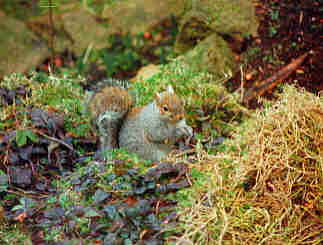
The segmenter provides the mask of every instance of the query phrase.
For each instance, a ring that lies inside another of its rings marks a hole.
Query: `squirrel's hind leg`
[[[117,141],[118,137],[118,133],[120,129],[120,124],[124,115],[119,112],[111,111],[107,111],[103,113],[97,118],[96,122],[100,136],[99,138],[100,142],[99,143],[100,145],[98,150],[96,153],[95,157],[100,159],[104,159],[104,156],[106,152],[118,148],[118,143]]]

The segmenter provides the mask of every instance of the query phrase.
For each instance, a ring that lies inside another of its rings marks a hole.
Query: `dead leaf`
[[[27,214],[28,213],[24,212],[20,214],[16,217],[13,219],[21,223],[25,222],[23,221],[27,218]]]

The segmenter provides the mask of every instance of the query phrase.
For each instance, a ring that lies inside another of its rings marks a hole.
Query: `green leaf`
[[[19,147],[25,145],[27,142],[28,137],[31,141],[36,142],[38,141],[38,137],[31,131],[33,130],[17,130],[16,133],[16,142]]]
[[[38,142],[38,138],[37,135],[36,135],[30,130],[26,130],[26,134],[29,139],[33,142]]]
[[[19,130],[17,131],[16,132],[16,142],[19,147],[25,145],[27,142],[27,137],[25,131],[26,130]]]
[[[99,217],[103,216],[101,215],[93,209],[90,209],[86,211],[85,216],[86,217],[90,218],[91,217]]]

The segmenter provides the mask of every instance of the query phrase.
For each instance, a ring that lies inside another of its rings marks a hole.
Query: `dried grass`
[[[184,235],[177,240],[177,244],[323,244],[323,99],[292,87],[287,87],[279,101],[272,107],[264,112],[257,112],[254,119],[245,124],[232,142],[227,143],[227,152],[216,156],[204,154],[194,167],[198,166],[199,170],[209,175],[209,180],[202,185],[194,186],[192,192],[195,196],[191,200],[193,204],[190,208],[186,208],[180,216],[184,225]]]

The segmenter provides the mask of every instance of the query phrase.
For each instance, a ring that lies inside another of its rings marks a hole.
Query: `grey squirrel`
[[[161,93],[157,93],[154,101],[147,105],[142,107],[133,107],[134,100],[125,88],[117,87],[106,87],[93,95],[89,102],[88,107],[91,114],[98,128],[100,135],[100,151],[102,152],[120,147],[124,148],[130,152],[135,153],[146,160],[159,161],[166,157],[173,149],[175,142],[184,137],[192,137],[193,131],[191,127],[186,124],[184,113],[184,105],[181,99],[175,93],[172,87],[168,86],[167,90]]]

